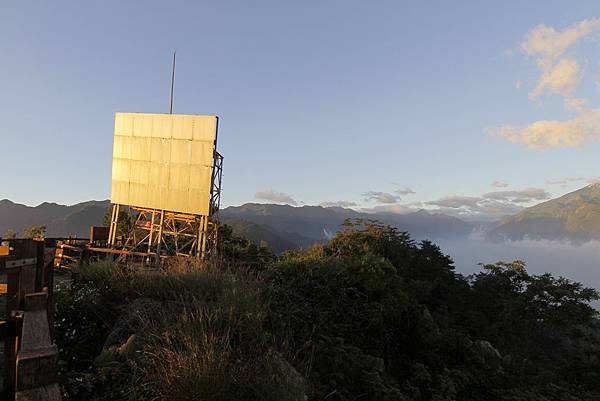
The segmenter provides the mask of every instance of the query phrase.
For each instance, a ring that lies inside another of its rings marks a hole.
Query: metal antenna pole
[[[171,87],[170,104],[170,114],[173,114],[173,99],[174,87],[175,71],[176,53],[176,49],[173,54],[172,73]]]

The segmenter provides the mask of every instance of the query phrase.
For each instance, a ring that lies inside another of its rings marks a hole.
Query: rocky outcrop
[[[270,356],[274,373],[275,376],[280,383],[285,386],[285,398],[280,401],[306,401],[308,397],[307,394],[307,381],[279,352],[272,351]]]
[[[489,366],[500,369],[504,361],[504,360],[501,354],[489,341],[483,340],[475,340],[472,345],[473,348],[482,360],[484,362]]]

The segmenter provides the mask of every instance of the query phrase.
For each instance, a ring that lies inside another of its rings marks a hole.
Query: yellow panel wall
[[[196,214],[209,215],[212,168],[216,139],[217,117],[213,116],[159,114],[137,113],[116,113],[115,117],[111,193],[111,202],[120,204]]]

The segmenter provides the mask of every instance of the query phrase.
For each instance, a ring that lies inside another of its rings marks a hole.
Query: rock
[[[488,341],[482,340],[477,340],[472,344],[475,348],[484,358],[486,360],[492,359],[498,361],[502,360],[502,356],[498,350]]]
[[[438,326],[430,312],[428,308],[426,306],[423,311],[423,317],[425,325],[425,326],[428,330],[428,332],[437,335],[441,334]]]
[[[271,351],[271,359],[274,372],[276,378],[285,389],[285,395],[282,395],[281,401],[305,401],[308,399],[307,390],[307,381],[279,352]]]

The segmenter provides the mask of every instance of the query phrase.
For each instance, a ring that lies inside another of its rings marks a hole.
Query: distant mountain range
[[[568,239],[574,242],[583,242],[595,239],[600,239],[600,184],[592,184],[583,188],[567,194],[558,198],[547,201],[525,209],[514,215],[503,219],[487,232],[488,239],[499,240],[545,239],[556,240]]]
[[[347,208],[311,206],[294,207],[287,205],[249,203],[239,206],[223,208],[220,213],[221,220],[232,227],[235,232],[255,242],[266,241],[274,252],[279,253],[286,249],[305,248],[316,242],[324,242],[338,231],[346,218],[374,219],[409,232],[415,240],[461,239],[484,227],[486,237],[493,241],[532,239],[567,239],[577,243],[600,238],[600,184],[593,184],[563,196],[525,209],[517,214],[485,226],[479,226],[448,215],[422,210],[405,214],[387,213],[363,213]],[[24,206],[5,199],[0,201],[0,235],[10,228],[22,235],[25,229],[35,224],[44,224],[47,228],[47,236],[76,236],[82,238],[88,237],[90,225],[101,225],[110,205],[109,201],[90,201],[68,206],[51,203],[43,203],[35,207]]]
[[[88,237],[90,226],[102,224],[103,218],[110,205],[110,201],[88,201],[69,206],[46,202],[34,207],[18,204],[3,198],[0,202],[0,237],[9,229],[15,230],[19,235],[23,235],[24,230],[33,225],[46,225],[47,229],[46,233],[47,237],[57,237],[76,236],[82,238]]]
[[[316,242],[324,242],[338,231],[346,218],[375,219],[395,226],[404,231],[408,231],[416,239],[431,239],[465,237],[473,230],[472,225],[457,218],[441,214],[433,214],[423,211],[401,215],[392,213],[361,213],[353,210],[336,207],[305,206],[299,207],[284,205],[250,203],[241,206],[224,208],[220,213],[221,220],[232,227],[235,232],[248,238],[257,243],[264,239],[275,252],[296,248],[305,248]],[[33,225],[44,224],[47,228],[46,236],[55,237],[74,236],[84,238],[89,236],[89,226],[101,224],[110,205],[110,201],[89,201],[70,206],[46,203],[33,207],[15,203],[5,199],[0,201],[0,235],[11,229],[22,235],[25,229]]]
[[[469,235],[473,229],[473,225],[457,218],[446,215],[421,211],[406,214],[384,213],[362,213],[349,209],[337,207],[304,206],[296,207],[285,205],[263,204],[250,203],[235,207],[228,207],[221,211],[221,218],[226,222],[234,220],[250,222],[262,227],[269,227],[273,233],[300,247],[305,247],[317,242],[324,242],[339,230],[345,219],[350,218],[374,219],[394,226],[403,231],[407,231],[416,239],[438,239],[463,238]],[[252,240],[254,235],[247,235]]]

